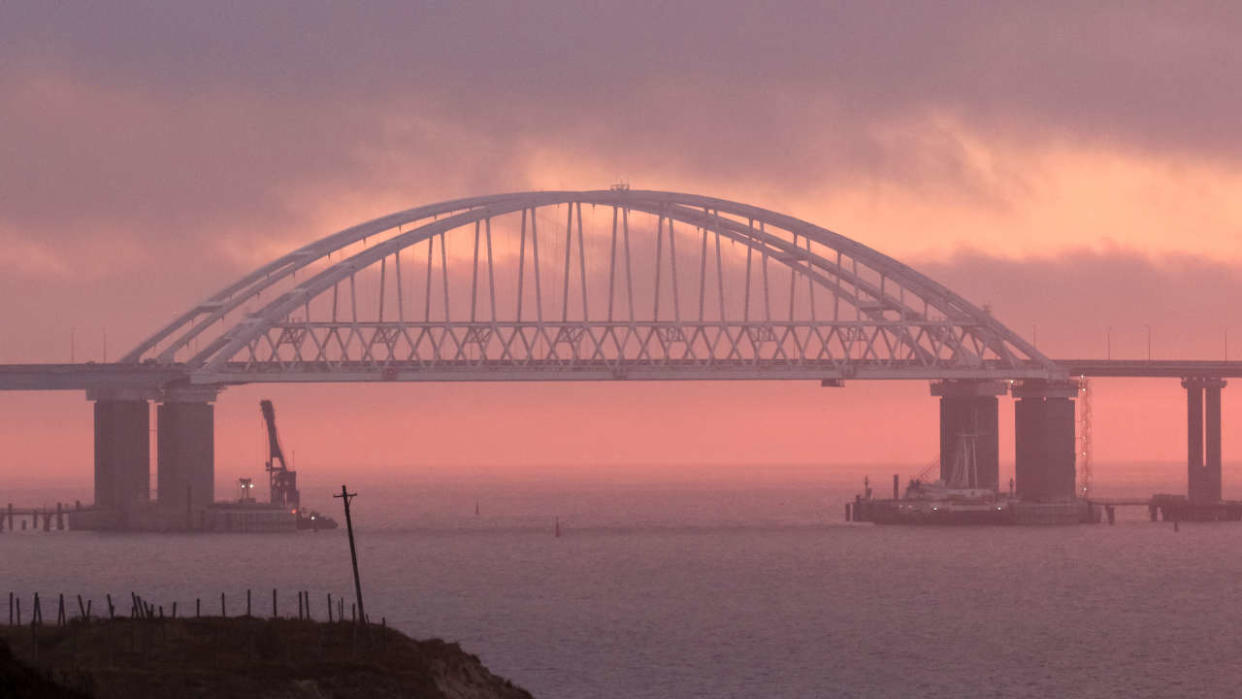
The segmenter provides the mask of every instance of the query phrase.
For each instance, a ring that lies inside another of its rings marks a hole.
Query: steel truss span
[[[1064,378],[1065,371],[985,312],[943,286],[871,248],[805,221],[753,206],[697,195],[615,188],[601,191],[515,193],[456,200],[413,208],[355,226],[302,247],[252,272],[190,309],[123,357],[124,363],[181,364],[199,384],[319,381],[694,379],[823,379]]]

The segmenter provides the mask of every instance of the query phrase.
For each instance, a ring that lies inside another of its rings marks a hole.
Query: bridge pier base
[[[1032,380],[1014,384],[1013,395],[1017,400],[1015,406],[1015,468],[1016,494],[1023,500],[1042,502],[1072,501],[1076,496],[1075,443],[1075,410],[1074,399],[1079,389],[1074,383]]]
[[[172,513],[184,513],[186,527],[192,529],[201,516],[200,512],[214,501],[214,402],[217,395],[216,389],[182,388],[167,391],[157,410],[157,435],[158,503],[161,510]]]
[[[96,507],[129,512],[148,502],[150,495],[150,412],[147,397],[139,392],[118,390],[88,392],[87,399],[94,401],[94,494]]]
[[[948,380],[931,383],[931,395],[940,397],[940,479],[946,483],[950,481],[956,463],[964,449],[974,448],[973,458],[978,481],[973,487],[996,490],[999,484],[999,457],[998,396],[1006,393],[1006,384],[1000,381]]]
[[[1187,432],[1188,436],[1187,491],[1189,501],[1193,503],[1217,503],[1222,499],[1221,450],[1221,391],[1227,383],[1221,378],[1184,378],[1182,384],[1187,393]]]

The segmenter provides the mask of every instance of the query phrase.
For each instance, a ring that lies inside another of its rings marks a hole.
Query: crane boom
[[[265,465],[267,471],[275,470],[274,464],[278,459],[280,463],[279,470],[288,470],[279,439],[276,426],[273,403],[269,400],[265,399],[260,401],[260,407],[266,426],[268,437],[268,458]]]
[[[300,503],[300,495],[297,488],[296,473],[288,468],[280,443],[275,422],[274,407],[271,401],[265,399],[260,401],[260,408],[266,425],[268,436],[268,457],[265,464],[266,469],[269,473],[270,497],[271,503],[298,510]]]

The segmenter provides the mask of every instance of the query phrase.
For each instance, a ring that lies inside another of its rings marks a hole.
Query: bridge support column
[[[1079,388],[1071,382],[1054,382],[1034,380],[1014,384],[1013,395],[1017,400],[1015,406],[1015,468],[1016,494],[1023,500],[1046,502],[1067,501],[1076,498],[1075,443],[1075,410],[1074,399]]]
[[[117,389],[88,392],[87,399],[94,401],[94,494],[96,507],[129,512],[150,500],[150,412],[147,397],[141,393]]]
[[[185,513],[187,528],[192,528],[200,517],[199,513],[214,501],[214,403],[218,391],[213,388],[178,388],[168,390],[157,410],[157,433],[158,503],[162,510],[178,514]]]
[[[973,458],[978,479],[971,487],[995,490],[999,487],[998,396],[1006,393],[1006,384],[1000,381],[949,380],[931,383],[931,395],[940,397],[940,479],[947,483],[951,480],[956,463],[963,455],[963,451],[973,449]]]
[[[1187,485],[1188,500],[1197,503],[1220,502],[1222,495],[1221,456],[1221,391],[1226,384],[1222,378],[1185,378],[1181,383],[1187,392],[1187,434],[1188,438]]]

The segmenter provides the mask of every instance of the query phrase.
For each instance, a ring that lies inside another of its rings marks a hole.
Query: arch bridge
[[[987,313],[950,290],[892,258],[822,227],[765,209],[704,196],[617,188],[601,191],[517,193],[471,198],[418,207],[370,221],[318,240],[265,265],[194,306],[125,355],[123,363],[183,364],[191,383],[203,385],[285,381],[705,379],[827,379],[1064,378],[1065,371]]]
[[[188,309],[132,349],[117,364],[42,369],[29,381],[42,387],[85,387],[96,408],[96,504],[121,511],[147,499],[149,490],[149,401],[158,400],[159,502],[178,512],[209,505],[213,496],[213,403],[220,389],[237,384],[280,382],[811,379],[830,387],[846,380],[930,380],[941,399],[942,474],[967,441],[981,466],[980,487],[997,487],[997,399],[1016,380],[1019,491],[1035,498],[1074,496],[1074,395],[1068,366],[1052,360],[983,310],[937,282],[868,246],[806,221],[755,206],[700,195],[619,188],[604,190],[513,193],[453,200],[392,213],[314,241],[258,268]],[[23,375],[0,373],[0,387],[21,387]]]

